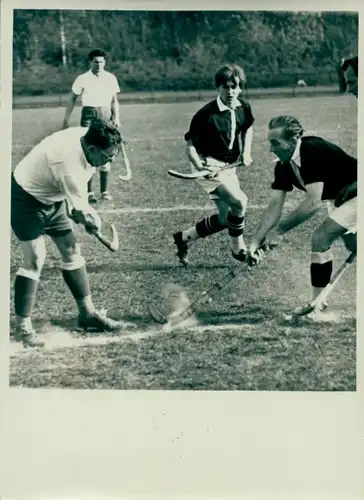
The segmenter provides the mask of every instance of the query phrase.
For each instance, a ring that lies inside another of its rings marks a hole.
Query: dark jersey
[[[317,182],[323,182],[323,187],[322,200],[331,200],[336,198],[340,190],[349,184],[357,180],[357,159],[353,157],[336,145],[328,141],[316,136],[306,136],[301,138],[300,155],[300,175],[305,185],[311,184]],[[277,162],[275,167],[274,178],[272,185],[273,189],[289,192],[295,187],[299,189],[304,190],[301,184],[297,178],[289,162]]]
[[[239,134],[243,135],[254,122],[254,119],[250,105],[247,101],[239,99],[241,106],[235,109],[236,123],[236,130],[232,149],[228,150],[231,137],[231,115],[229,110],[220,111],[216,99],[203,106],[193,117],[189,130],[185,135],[185,141],[191,140],[198,153],[205,157],[210,156],[218,160],[228,163],[233,163],[237,161],[240,153],[238,139]]]

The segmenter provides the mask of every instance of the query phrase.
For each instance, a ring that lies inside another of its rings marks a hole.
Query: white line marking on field
[[[45,339],[46,345],[39,351],[52,351],[56,349],[67,348],[115,344],[120,344],[126,341],[138,341],[169,333],[167,328],[163,325],[158,325],[146,330],[126,333],[119,336],[96,336],[84,338],[74,338],[68,332],[60,331],[49,332],[40,338]],[[193,321],[189,321],[185,326],[181,325],[175,328],[176,331],[180,331],[183,335],[183,331],[198,334],[206,332],[240,331],[258,329],[261,331],[261,325],[251,324],[233,324],[229,323],[216,325],[200,325]],[[18,354],[23,355],[34,354],[35,350],[31,348],[24,348],[20,343],[10,342],[9,349],[9,357],[16,357]],[[259,339],[259,333],[256,338]]]
[[[171,331],[170,324],[162,325],[152,323],[154,325],[143,331],[126,331],[118,336],[102,335],[87,337],[73,337],[69,332],[59,329],[52,329],[40,337],[45,341],[45,346],[39,350],[42,352],[46,351],[51,352],[57,349],[73,348],[91,346],[99,346],[113,344],[121,344],[127,341],[132,341],[136,342],[161,335],[161,334],[168,335]],[[270,325],[268,321],[264,326],[261,322],[257,323],[244,323],[244,320],[240,323],[201,324],[195,316],[193,316],[173,329],[183,335],[183,333],[202,334],[206,332],[215,333],[230,331],[243,333],[242,338],[254,336],[257,340],[264,338],[274,341],[280,341],[274,334],[275,328],[274,323]],[[34,354],[35,350],[30,348],[24,348],[21,343],[9,342],[9,357],[14,357]],[[343,311],[337,312],[332,316],[324,312],[320,323],[338,323],[352,316]],[[287,328],[292,328],[292,325],[286,324]]]
[[[183,206],[165,207],[157,207],[153,208],[143,207],[112,208],[97,208],[98,213],[113,214],[124,214],[147,213],[159,213],[168,212],[191,211],[199,211],[216,209],[215,205],[196,206],[182,205]],[[247,211],[252,210],[258,210],[262,209],[267,206],[262,204],[258,204],[256,205],[248,205]],[[286,203],[284,207],[290,208],[296,205],[290,203]]]

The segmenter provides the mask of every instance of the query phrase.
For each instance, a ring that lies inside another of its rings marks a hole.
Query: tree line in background
[[[358,48],[358,13],[339,12],[211,11],[166,11],[14,10],[13,50],[13,94],[69,93],[72,82],[76,75],[88,68],[87,54],[92,48],[101,47],[108,53],[107,69],[115,73],[122,90],[195,90],[213,88],[213,74],[222,62],[235,62],[243,66],[247,74],[249,87],[268,87],[293,85],[298,79],[304,79],[308,85],[338,83],[337,68],[341,58],[356,55]]]

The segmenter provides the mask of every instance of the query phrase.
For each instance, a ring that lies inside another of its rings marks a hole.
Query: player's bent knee
[[[248,199],[246,195],[243,193],[244,194],[238,197],[240,198],[232,198],[231,201],[230,206],[233,213],[238,213],[240,214],[245,213]]]
[[[23,261],[22,268],[35,273],[40,274],[44,264],[46,256],[46,250],[44,246],[34,246],[32,243],[28,244],[26,242],[22,242],[23,254]]]
[[[61,255],[61,258],[63,262],[71,262],[78,258],[81,254],[81,250],[80,246],[77,241],[72,241],[74,242],[67,242],[67,244],[58,245],[59,250]]]
[[[322,228],[318,228],[320,229],[315,230],[312,236],[311,241],[312,252],[324,252],[328,250],[330,248],[331,244],[330,240],[327,233]]]
[[[222,224],[226,224],[228,216],[230,209],[228,206],[220,207],[219,205],[218,210],[218,214],[219,222]]]
[[[22,267],[39,275],[40,275],[41,272],[44,265],[45,260],[45,256],[41,255],[33,254],[34,255],[30,255],[24,256],[23,263]]]
[[[62,255],[62,259],[60,265],[61,269],[64,270],[70,271],[74,270],[79,269],[85,265],[85,260],[80,251],[77,252],[71,253],[67,256],[67,259],[65,255]]]

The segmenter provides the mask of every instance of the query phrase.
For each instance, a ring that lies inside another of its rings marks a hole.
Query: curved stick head
[[[117,251],[119,248],[119,239],[117,231],[114,225],[112,223],[110,227],[111,228],[112,234],[112,238],[110,244],[110,249],[113,251]]]
[[[122,181],[129,181],[132,177],[132,173],[129,160],[125,147],[124,142],[122,142],[121,145],[121,151],[123,159],[124,164],[126,169],[126,174],[124,175],[118,175],[118,179]]]
[[[114,225],[110,224],[109,228],[111,232],[111,236],[107,235],[103,232],[96,233],[95,235],[102,244],[111,251],[116,252],[119,248],[119,241],[118,234]]]
[[[149,313],[155,322],[162,324],[167,324],[168,322],[168,318],[164,315],[160,309],[157,304],[156,304],[152,302],[148,304],[148,309]]]

